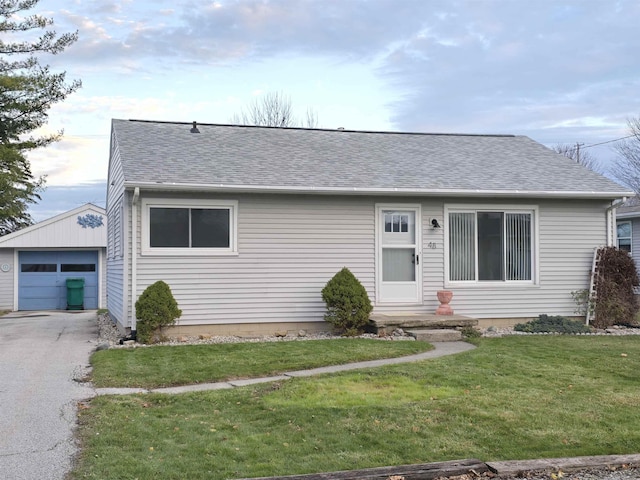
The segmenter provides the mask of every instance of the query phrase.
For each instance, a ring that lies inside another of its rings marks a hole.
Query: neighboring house
[[[628,200],[616,210],[617,242],[618,248],[628,251],[632,256],[636,263],[636,267],[640,272],[640,198],[636,196]]]
[[[438,306],[437,290],[452,289],[454,313],[479,318],[483,324],[520,321],[544,314],[575,315],[571,291],[588,288],[594,247],[615,242],[612,202],[631,192],[524,136],[428,134],[236,126],[124,120],[112,120],[107,206],[109,222],[108,251],[108,309],[121,328],[135,328],[135,301],[147,286],[160,279],[169,284],[183,313],[178,325],[181,332],[235,333],[245,335],[326,328],[321,290],[329,279],[346,265],[365,286],[377,313],[433,313]]]
[[[105,255],[107,239],[106,214],[105,210],[92,204],[88,204],[4,236],[0,237],[0,310],[63,310],[67,308],[66,278],[84,278],[84,309],[96,309],[106,306],[106,268]]]

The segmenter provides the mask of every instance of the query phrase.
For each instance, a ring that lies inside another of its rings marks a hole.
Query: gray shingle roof
[[[621,206],[617,208],[616,212],[618,216],[625,217],[640,217],[640,197],[634,196],[625,201]]]
[[[397,190],[410,193],[477,193],[514,194],[518,192],[531,196],[551,195],[614,198],[628,193],[626,189],[558,154],[525,136],[497,135],[465,135],[351,131],[198,124],[199,133],[190,133],[191,124],[126,120],[112,120],[114,140],[120,151],[126,185],[173,184],[261,189],[275,188],[307,191],[357,191],[380,192]]]

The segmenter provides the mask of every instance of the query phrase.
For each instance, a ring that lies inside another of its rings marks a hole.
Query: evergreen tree
[[[54,20],[37,15],[25,15],[24,12],[33,8],[40,0],[0,0],[0,236],[33,223],[28,211],[28,205],[40,199],[39,193],[43,190],[44,178],[34,178],[25,153],[32,149],[45,146],[60,139],[63,132],[34,138],[32,132],[47,123],[48,111],[52,105],[63,100],[82,85],[78,79],[67,85],[64,73],[52,73],[47,65],[42,65],[36,55],[60,53],[78,39],[78,32],[59,35],[49,28]],[[29,40],[19,40],[24,36]]]

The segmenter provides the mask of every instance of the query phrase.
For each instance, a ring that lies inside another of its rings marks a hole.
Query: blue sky
[[[55,71],[67,71],[67,79],[81,79],[84,87],[51,109],[46,131],[64,130],[64,139],[55,145],[29,154],[34,174],[47,176],[47,191],[31,211],[37,222],[87,202],[104,206],[108,164],[110,119],[126,118],[226,124],[250,102],[269,92],[282,92],[290,97],[297,115],[304,116],[307,107],[315,110],[321,128],[457,133],[505,133],[526,135],[546,145],[582,143],[586,146],[610,141],[627,135],[626,119],[640,115],[640,3],[636,0],[458,0],[280,0],[193,1],[135,0],[42,0],[33,11],[54,19],[57,32],[79,31],[79,41],[60,55],[41,58]],[[611,142],[588,150],[608,166],[615,157]]]

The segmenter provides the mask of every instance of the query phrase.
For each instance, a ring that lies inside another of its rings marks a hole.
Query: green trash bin
[[[84,310],[84,285],[85,281],[84,278],[69,278],[66,280],[67,294],[67,310]]]

